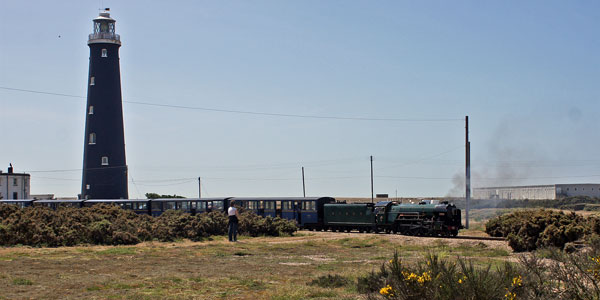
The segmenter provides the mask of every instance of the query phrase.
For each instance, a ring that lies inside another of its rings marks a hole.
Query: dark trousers
[[[238,223],[236,222],[229,222],[228,227],[229,242],[236,241],[237,241],[237,237]]]

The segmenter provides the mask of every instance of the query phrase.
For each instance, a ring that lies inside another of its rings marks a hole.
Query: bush
[[[71,246],[81,244],[128,245],[150,240],[171,241],[181,239],[188,239],[196,241],[215,235],[224,235],[227,230],[227,216],[221,212],[206,213],[193,216],[180,211],[170,210],[155,218],[147,215],[137,215],[134,211],[122,209],[116,206],[105,204],[82,208],[74,208],[62,207],[56,210],[43,207],[29,207],[21,209],[13,205],[2,205],[0,207],[0,245],[7,246],[20,244],[34,246]],[[262,218],[250,212],[244,212],[240,218],[240,234],[254,236],[263,235],[278,236],[291,234],[298,229],[293,221],[270,217]]]
[[[513,250],[518,252],[534,250],[541,247],[550,247],[548,246],[563,248],[566,243],[572,242],[580,239],[589,234],[600,230],[600,221],[596,218],[590,218],[586,219],[581,216],[574,213],[564,213],[560,211],[556,211],[540,209],[541,210],[528,210],[520,211],[496,217],[490,220],[486,224],[486,231],[490,236],[501,237],[506,237]]]
[[[482,268],[475,267],[472,262],[461,258],[452,261],[442,259],[431,253],[415,264],[405,264],[395,252],[393,259],[382,265],[380,272],[373,272],[363,277],[359,277],[357,282],[359,291],[367,294],[372,298],[399,299],[504,299],[508,291],[516,291],[519,287],[511,285],[514,279],[519,277],[517,271],[508,263],[493,270],[490,264]]]
[[[397,253],[388,263],[384,263],[379,272],[372,272],[357,279],[358,292],[366,294],[369,299],[562,299],[600,299],[600,239],[596,238],[587,250],[568,254],[555,248],[547,249],[549,258],[543,260],[533,254],[521,255],[517,263],[507,263],[493,269],[491,264],[475,266],[471,261],[458,257],[454,259],[440,259],[435,255],[430,254],[412,264],[407,264],[399,259]]]

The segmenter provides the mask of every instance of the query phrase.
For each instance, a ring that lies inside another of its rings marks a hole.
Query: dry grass
[[[512,255],[505,242],[489,241],[483,242],[376,234],[313,232],[304,231],[293,237],[265,238],[246,238],[235,244],[226,242],[225,237],[216,237],[213,241],[197,242],[184,241],[173,243],[144,243],[134,246],[103,246],[48,248],[30,248],[26,247],[0,248],[0,284],[3,288],[0,299],[72,299],[79,298],[102,299],[324,299],[356,299],[362,297],[355,289],[356,278],[378,268],[392,257],[395,250],[408,259],[421,256],[429,250],[443,256],[464,256],[483,261],[505,261]],[[321,275],[336,274],[348,279],[352,284],[335,288],[323,288],[307,284]]]

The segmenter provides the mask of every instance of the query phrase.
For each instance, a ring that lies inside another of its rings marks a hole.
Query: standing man
[[[228,229],[229,241],[232,242],[237,242],[238,217],[238,209],[234,207],[235,201],[231,201],[230,203],[230,207],[228,209],[228,214],[229,218]]]

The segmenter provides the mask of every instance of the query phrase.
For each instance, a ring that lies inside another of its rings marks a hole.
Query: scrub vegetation
[[[568,213],[552,210],[541,209],[537,210],[521,210],[495,217],[489,220],[486,224],[486,231],[490,236],[501,237],[506,237],[513,250],[518,252],[529,251],[545,247],[557,247],[569,251],[574,247],[573,242],[581,240],[588,240],[600,234],[600,217],[596,216],[583,216],[572,212]]]
[[[379,271],[371,273],[358,279],[358,290],[368,295],[370,299],[511,299],[600,299],[600,241],[595,240],[587,250],[569,254],[554,247],[546,250],[546,259],[534,253],[519,256],[516,263],[508,261],[494,267],[492,264],[475,265],[472,260],[460,257],[440,259],[438,255],[431,253],[414,262],[404,260],[396,253],[390,261],[383,264]]]
[[[227,216],[221,212],[212,212],[194,216],[178,211],[170,210],[158,217],[153,217],[146,215],[139,215],[130,210],[125,210],[113,205],[96,205],[92,207],[78,208],[65,207],[54,210],[43,207],[29,207],[21,209],[13,205],[0,204],[0,245],[6,246],[23,245],[43,247],[71,246],[84,244],[107,245],[131,245],[146,241],[172,241],[182,239],[197,241],[216,235],[222,235],[226,233],[227,227]],[[273,236],[290,235],[298,229],[294,222],[278,218],[263,218],[249,212],[243,212],[240,217],[239,232],[242,235],[256,236],[265,235]]]

